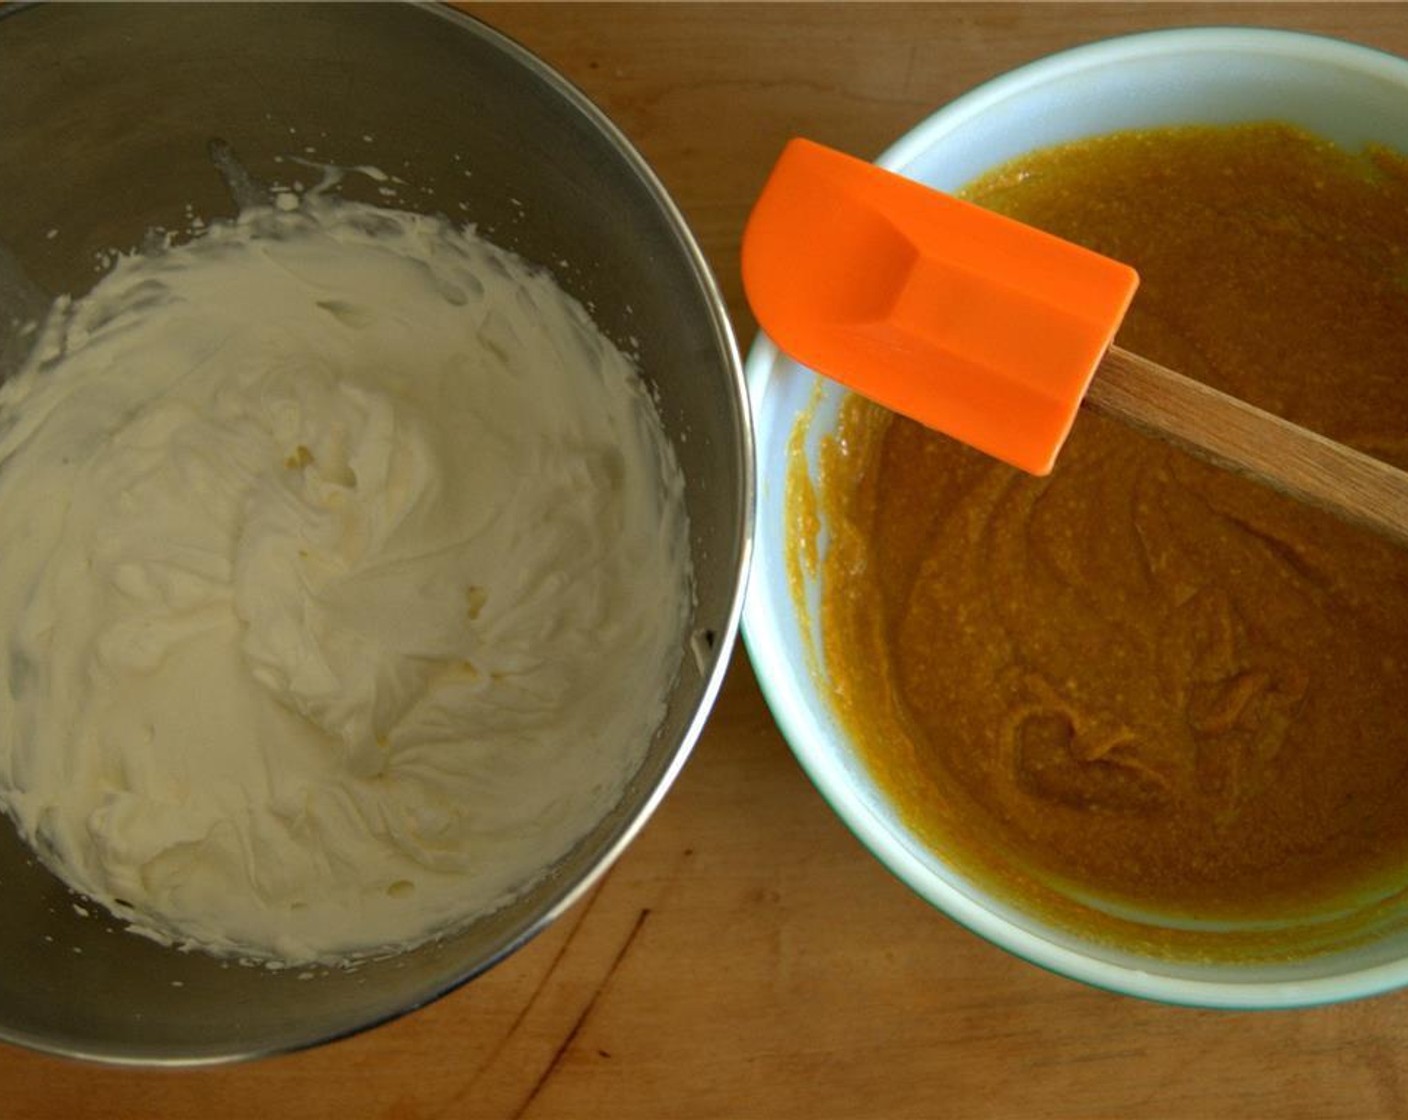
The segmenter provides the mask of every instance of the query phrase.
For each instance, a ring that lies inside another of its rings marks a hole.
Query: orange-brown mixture
[[[1124,905],[1198,917],[1281,916],[1408,880],[1408,553],[1087,411],[1048,479],[1032,478],[855,398],[825,448],[817,500],[833,534],[821,566],[824,655],[839,707],[878,779],[917,829],[990,881],[1037,893],[1054,882]],[[967,197],[1137,266],[1143,281],[1119,343],[1333,438],[1408,469],[1408,163],[1382,152],[1355,157],[1280,125],[1128,133],[1032,155],[974,184]]]

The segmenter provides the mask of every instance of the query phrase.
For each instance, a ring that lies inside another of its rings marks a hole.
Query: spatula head
[[[788,143],[750,216],[743,239],[742,264],[746,294],[762,328],[791,358],[877,402],[1034,474],[1049,473],[1093,374],[1127,310],[1139,279],[1133,268],[826,147],[800,139]]]

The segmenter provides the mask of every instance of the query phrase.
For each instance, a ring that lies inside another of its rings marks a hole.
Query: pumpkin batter
[[[1408,858],[1408,553],[1099,416],[1083,412],[1052,476],[1035,479],[854,397],[824,449],[817,499],[832,538],[821,564],[823,651],[838,709],[879,782],[921,834],[990,884],[1053,903],[1060,891],[1099,901],[1106,912],[1154,912],[1191,919],[1280,919],[1403,889]],[[1137,266],[1143,280],[1119,344],[1405,469],[1408,462],[1408,162],[1380,151],[1356,157],[1282,125],[1130,132],[1037,153],[987,176],[965,192],[970,199]]]

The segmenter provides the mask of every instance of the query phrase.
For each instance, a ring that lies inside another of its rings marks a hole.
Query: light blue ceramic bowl
[[[901,822],[859,762],[809,666],[819,659],[814,585],[807,619],[795,609],[787,576],[784,495],[790,435],[812,398],[818,378],[781,356],[765,336],[753,346],[745,366],[756,432],[760,487],[753,568],[744,619],[745,639],[772,711],[802,765],[838,814],[878,859],[922,897],[978,934],[1035,964],[1102,988],[1169,1002],[1214,1007],[1271,1008],[1321,1004],[1377,994],[1408,983],[1408,929],[1381,933],[1309,958],[1257,965],[1183,963],[1109,947],[1064,930],[991,894],[928,848]],[[958,189],[981,173],[1031,149],[1122,129],[1274,119],[1290,121],[1352,148],[1373,140],[1408,152],[1408,61],[1358,45],[1299,33],[1237,28],[1202,28],[1156,32],[1099,42],[1040,60],[990,82],[938,111],[889,149],[880,164],[945,191]],[[843,392],[827,382],[809,430],[811,450],[833,421]]]

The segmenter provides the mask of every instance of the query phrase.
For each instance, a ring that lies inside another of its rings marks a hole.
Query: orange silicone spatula
[[[1082,402],[1178,443],[1203,457],[1408,544],[1408,474],[1110,344],[1139,283],[1133,268],[811,141],[793,140],[784,150],[749,218],[743,239],[742,266],[746,295],[763,331],[792,359],[887,407],[1033,474],[1049,473]]]

